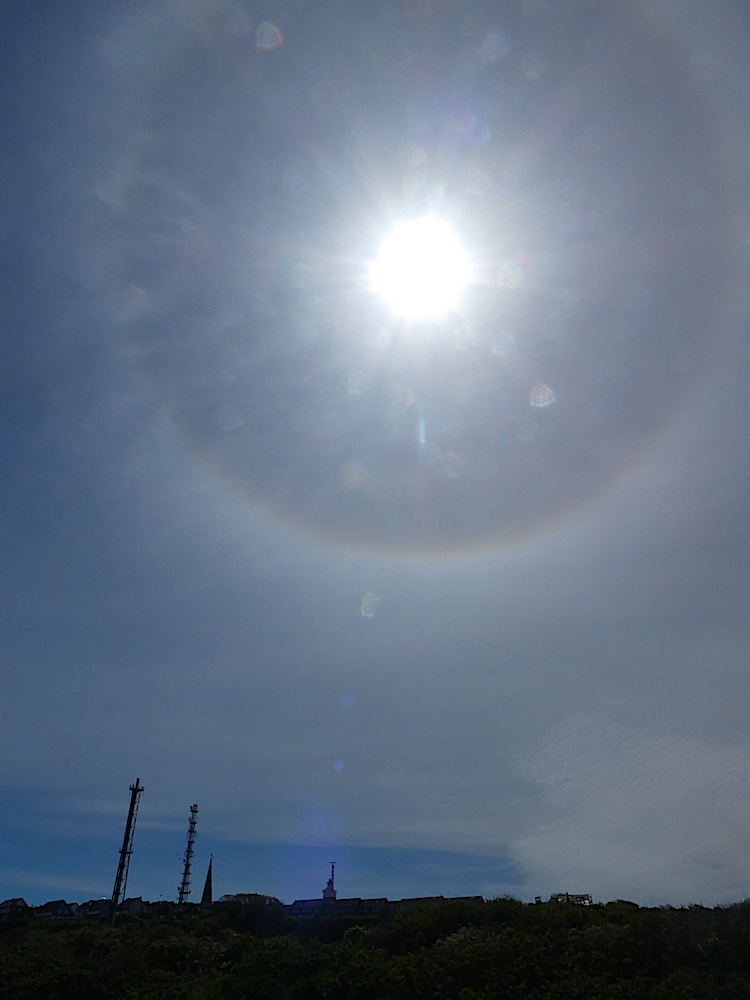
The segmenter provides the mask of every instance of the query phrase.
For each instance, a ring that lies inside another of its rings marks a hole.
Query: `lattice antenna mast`
[[[193,804],[190,809],[190,817],[187,838],[187,844],[184,859],[184,864],[182,881],[179,887],[178,903],[185,903],[190,893],[191,867],[194,850],[194,845],[196,834],[197,817],[199,810],[198,804]]]
[[[112,893],[112,904],[115,908],[125,897],[134,833],[138,810],[140,796],[144,789],[138,777],[135,784],[129,786],[131,798],[117,872]]]

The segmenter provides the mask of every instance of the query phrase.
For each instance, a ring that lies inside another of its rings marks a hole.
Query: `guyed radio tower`
[[[129,786],[131,797],[124,837],[120,853],[120,858],[111,898],[113,908],[117,907],[124,899],[126,890],[132,846],[140,796],[144,789],[138,777],[135,784]]]
[[[190,893],[191,867],[194,850],[194,845],[196,834],[197,817],[199,810],[198,804],[193,804],[190,808],[190,817],[187,838],[187,844],[184,859],[183,877],[179,889],[178,903],[181,904],[185,903]]]

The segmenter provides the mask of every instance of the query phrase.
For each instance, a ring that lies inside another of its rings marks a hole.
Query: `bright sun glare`
[[[384,240],[377,258],[370,266],[371,288],[383,296],[395,314],[407,319],[418,320],[440,317],[456,306],[463,289],[470,279],[469,260],[453,230],[444,220],[430,216],[399,222]]]

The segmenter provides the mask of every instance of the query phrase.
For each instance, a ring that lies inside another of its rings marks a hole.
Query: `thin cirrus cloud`
[[[75,878],[50,872],[42,872],[11,867],[1,867],[0,876],[6,883],[16,883],[27,884],[37,889],[63,891],[79,895],[83,893],[95,893],[101,891],[101,885],[92,880]]]
[[[537,791],[537,801],[525,833],[511,843],[512,854],[540,888],[553,882],[562,886],[586,885],[600,899],[623,897],[650,903],[729,902],[741,895],[750,878],[750,868],[744,851],[745,833],[750,817],[750,740],[721,746],[685,735],[654,734],[641,727],[625,725],[603,715],[583,714],[561,720],[549,733],[543,745],[523,760],[520,767]]]

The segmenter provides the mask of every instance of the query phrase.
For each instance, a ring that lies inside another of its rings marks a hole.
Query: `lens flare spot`
[[[403,191],[406,200],[414,206],[422,206],[426,211],[429,206],[435,206],[440,204],[444,197],[445,193],[444,185],[435,179],[431,174],[424,170],[419,169],[408,172],[403,181]]]
[[[347,393],[351,396],[359,396],[364,394],[368,387],[369,377],[364,371],[356,370],[350,373],[347,383]]]
[[[374,617],[378,610],[383,600],[373,591],[367,591],[363,596],[360,603],[360,612],[363,617],[370,618]]]
[[[491,353],[496,357],[505,362],[511,361],[517,356],[518,350],[517,343],[515,338],[511,333],[500,331],[492,339]]]
[[[263,51],[272,51],[281,47],[284,43],[283,35],[277,26],[269,22],[263,21],[258,26],[256,30],[256,48]]]
[[[458,478],[463,472],[463,462],[460,456],[454,452],[448,452],[443,455],[440,467],[440,472],[445,476],[449,478]]]
[[[467,185],[469,193],[476,196],[484,195],[490,189],[490,180],[488,174],[477,167],[470,172]]]
[[[485,63],[490,63],[498,61],[504,58],[510,52],[510,44],[507,36],[502,32],[492,31],[487,34],[481,43],[479,52],[481,61]]]
[[[509,289],[517,289],[522,285],[525,277],[523,268],[520,263],[514,262],[508,262],[503,265],[498,274],[497,283],[499,287]]]
[[[442,461],[442,452],[437,446],[430,442],[426,441],[420,444],[418,457],[420,464],[427,465],[436,465]]]
[[[530,417],[523,417],[515,423],[515,435],[517,440],[524,443],[528,443],[534,440],[539,436],[541,429],[537,421]]]
[[[538,382],[531,387],[529,394],[529,403],[532,407],[539,408],[543,408],[547,407],[556,401],[556,397],[552,389],[544,383]]]
[[[343,467],[341,474],[342,481],[347,488],[352,489],[356,489],[364,487],[368,482],[370,478],[369,471],[362,461],[352,460]]]
[[[456,346],[462,349],[467,349],[475,347],[478,343],[478,338],[476,333],[468,324],[460,323],[456,328],[454,332],[454,337]]]
[[[237,430],[245,424],[245,419],[241,411],[236,407],[230,404],[226,404],[219,409],[217,416],[218,425],[222,431],[229,432]]]
[[[472,112],[467,112],[459,117],[455,124],[455,130],[463,137],[471,143],[481,143],[490,138],[491,131],[487,122]]]
[[[340,760],[335,760],[333,767],[334,771],[338,773],[342,772],[344,768],[344,763]]]
[[[408,142],[403,149],[403,158],[408,167],[413,168],[417,168],[421,167],[426,163],[428,156],[424,148],[420,145],[414,142]]]
[[[401,408],[410,408],[415,402],[416,397],[412,387],[405,384],[396,384],[393,388],[393,399],[395,404]]]
[[[541,54],[534,50],[527,52],[522,61],[522,74],[525,79],[530,80],[537,80],[543,75],[547,68],[546,60]]]
[[[129,312],[142,312],[148,304],[148,296],[141,288],[135,285],[131,285],[125,292],[123,296],[123,301],[126,308]]]

